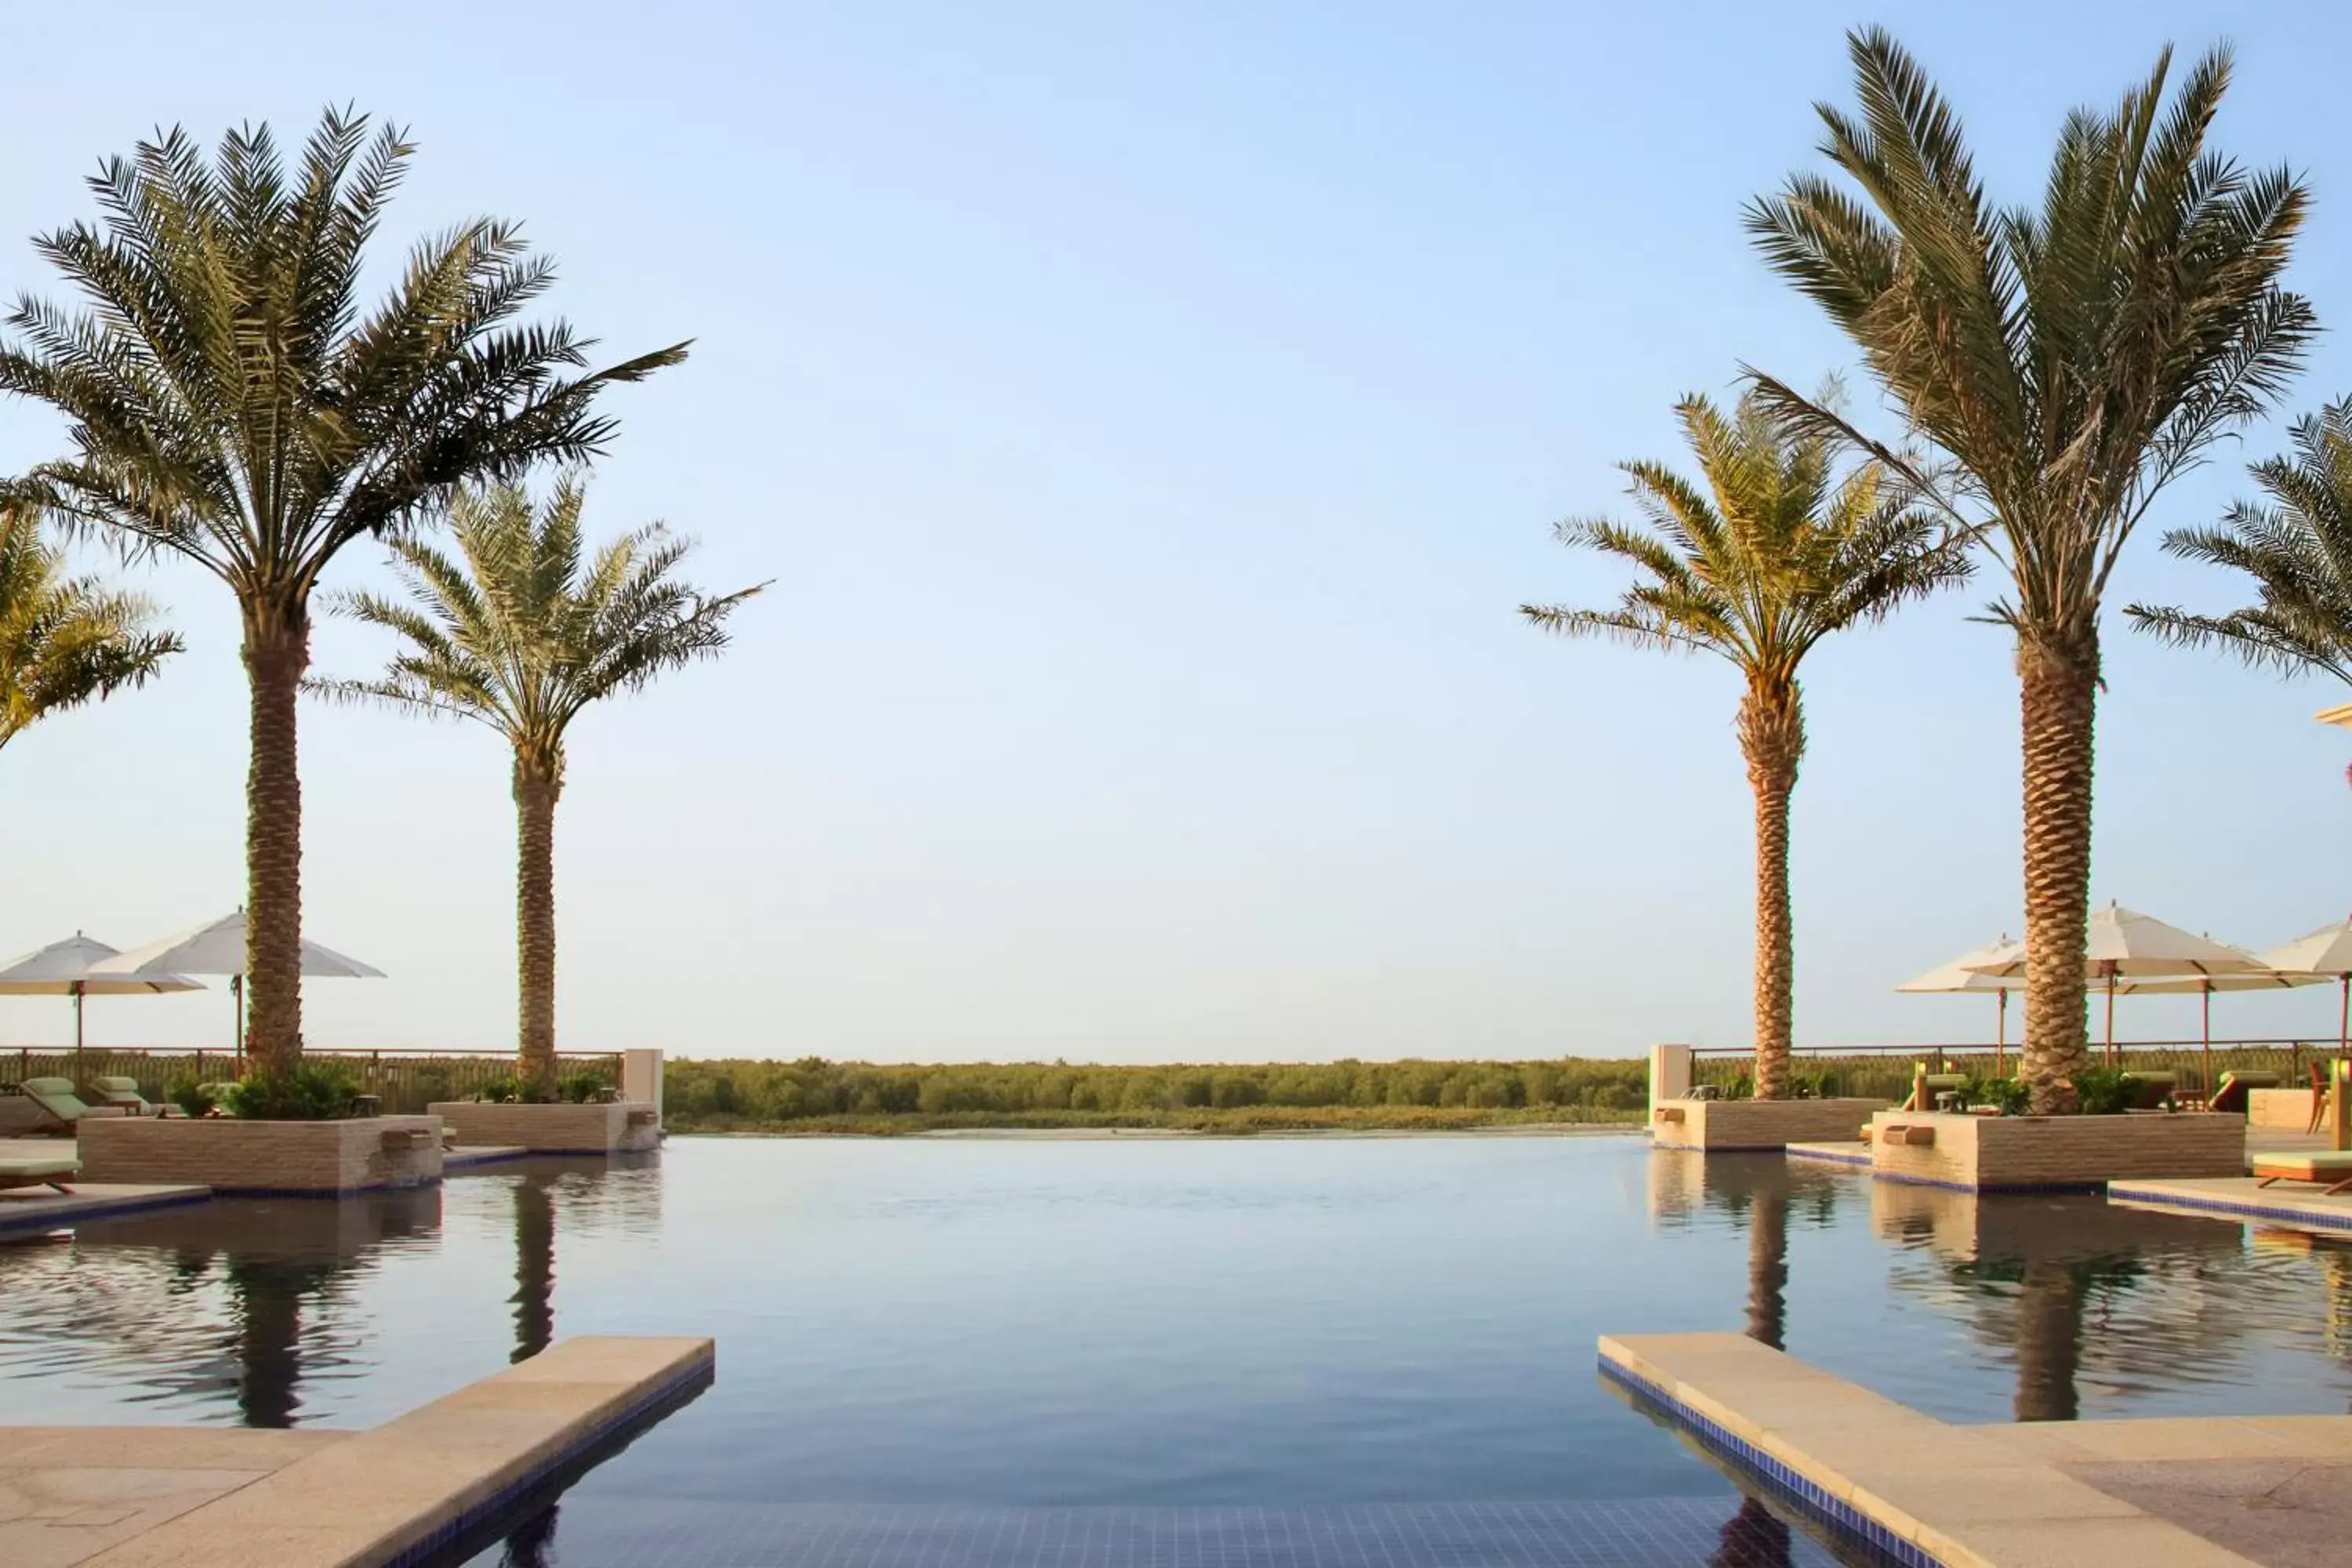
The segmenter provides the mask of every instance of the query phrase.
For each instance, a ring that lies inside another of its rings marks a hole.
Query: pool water
[[[1634,1137],[1202,1140],[678,1140],[641,1164],[532,1161],[456,1177],[440,1189],[348,1202],[234,1200],[86,1224],[71,1245],[0,1247],[0,1420],[373,1425],[575,1332],[698,1333],[719,1340],[717,1384],[598,1469],[483,1561],[598,1564],[1371,1562],[1830,1562],[1742,1498],[1718,1471],[1598,1383],[1593,1342],[1601,1332],[1742,1330],[1948,1420],[2345,1410],[2352,1406],[2352,1253],[2220,1222],[2060,1197],[1972,1198],[1769,1157],[1656,1153]]]

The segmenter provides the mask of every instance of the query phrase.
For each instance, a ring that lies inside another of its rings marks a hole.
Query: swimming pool
[[[1955,1421],[2252,1411],[2343,1413],[2352,1403],[2352,1252],[2079,1197],[1971,1198],[1768,1157],[1655,1153],[1633,1137],[1207,1140],[678,1141],[642,1165],[532,1161],[361,1202],[229,1201],[88,1224],[72,1246],[0,1247],[0,1406],[6,1421],[373,1425],[565,1336],[583,1332],[710,1333],[719,1343],[717,1385],[601,1468],[482,1562],[608,1564],[1360,1562],[1830,1562],[1750,1508],[1714,1468],[1599,1385],[1592,1342],[1602,1331],[1743,1329],[1902,1401]]]

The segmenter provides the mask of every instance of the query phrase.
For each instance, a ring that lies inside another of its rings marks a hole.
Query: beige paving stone
[[[271,1568],[285,1564],[340,1564],[361,1560],[375,1538],[364,1529],[291,1526],[281,1522],[244,1522],[224,1529],[184,1518],[162,1530],[151,1531],[87,1560],[88,1568]]]
[[[2292,1437],[2245,1419],[2180,1417],[2064,1423],[2042,1423],[1978,1429],[1994,1439],[2021,1451],[2035,1447],[2058,1461],[2123,1461],[2179,1459],[2224,1460],[2291,1457],[2313,1451]]]
[[[317,1428],[274,1430],[225,1427],[134,1426],[0,1427],[0,1466],[34,1465],[80,1468],[177,1468],[189,1467],[273,1470],[352,1435],[346,1432]]]
[[[2145,1517],[2137,1507],[2097,1489],[2043,1467],[2014,1466],[1977,1469],[1874,1470],[1854,1476],[1853,1506],[1903,1536],[1916,1541],[1930,1530],[1949,1530],[1969,1524],[2036,1521],[2132,1520]]]
[[[545,1381],[569,1383],[616,1382],[635,1384],[651,1376],[683,1368],[711,1355],[712,1342],[705,1338],[583,1336],[565,1341],[554,1350],[515,1364],[487,1382],[506,1384]]]
[[[2352,1458],[2352,1415],[2306,1415],[2299,1416],[2262,1416],[2236,1418],[2235,1424],[2276,1437],[2289,1446],[2293,1452],[2315,1456]]]
[[[92,1468],[51,1468],[0,1469],[0,1562],[11,1568],[68,1568],[260,1479],[267,1472],[199,1469],[142,1469],[119,1467]]]
[[[2042,1520],[1971,1524],[1924,1531],[1916,1539],[1923,1548],[1947,1563],[1969,1568],[2267,1568],[2260,1563],[2168,1523],[2144,1516],[2124,1519]]]
[[[566,1341],[541,1356],[364,1434],[320,1444],[245,1488],[217,1498],[94,1559],[103,1568],[142,1568],[167,1563],[199,1568],[333,1568],[354,1560],[381,1561],[562,1455],[646,1390],[661,1384],[711,1355],[707,1339]]]

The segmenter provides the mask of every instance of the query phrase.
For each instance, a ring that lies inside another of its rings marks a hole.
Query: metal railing
[[[469,1098],[494,1082],[517,1076],[514,1052],[310,1047],[304,1057],[343,1067],[359,1093],[379,1096],[387,1113],[419,1113],[433,1101]],[[89,1048],[79,1053],[81,1080],[108,1076],[132,1078],[147,1099],[162,1103],[173,1085],[192,1079],[198,1082],[228,1081],[242,1076],[243,1059],[232,1051]],[[70,1048],[21,1047],[0,1052],[0,1080],[14,1084],[34,1077],[76,1077],[76,1052]],[[559,1052],[559,1077],[593,1070],[616,1088],[622,1081],[622,1056],[616,1052]]]
[[[1791,1072],[1818,1083],[1823,1074],[1833,1076],[1832,1094],[1902,1100],[1911,1092],[1915,1063],[1927,1062],[1931,1071],[1991,1078],[2018,1072],[2021,1050],[2013,1042],[1999,1052],[1991,1042],[1800,1047],[1791,1049]],[[2278,1073],[2282,1087],[2303,1088],[2312,1083],[2311,1068],[2344,1053],[2338,1039],[2260,1038],[2247,1039],[2116,1041],[2114,1047],[2116,1064],[2130,1069],[2173,1072],[2183,1093],[2199,1094],[2206,1091],[2208,1067],[2215,1080],[2227,1070]],[[1713,1086],[1728,1095],[1753,1074],[1753,1049],[1707,1048],[1692,1053],[1692,1084]],[[2093,1062],[2104,1062],[2105,1045],[2094,1041],[2091,1049]]]

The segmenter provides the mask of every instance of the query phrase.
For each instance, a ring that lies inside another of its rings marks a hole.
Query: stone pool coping
[[[2328,1197],[2319,1185],[2283,1182],[2265,1187],[2251,1176],[2120,1181],[2109,1184],[2108,1200],[2134,1206],[2201,1214],[2242,1220],[2269,1221],[2298,1227],[2352,1233],[2352,1191]]]
[[[47,1230],[88,1220],[206,1201],[213,1195],[211,1188],[204,1185],[114,1184],[88,1184],[69,1179],[70,1194],[28,1189],[0,1194],[0,1238]]]
[[[104,1447],[106,1468],[181,1504],[165,1517],[143,1521],[121,1506],[82,1510],[83,1518],[37,1521],[44,1532],[83,1526],[90,1550],[64,1553],[55,1539],[37,1560],[43,1568],[413,1568],[499,1519],[552,1479],[576,1468],[700,1391],[714,1376],[715,1347],[709,1339],[582,1336],[368,1432],[248,1434],[175,1427],[86,1428],[61,1453],[55,1445],[61,1428],[0,1429],[0,1489],[68,1500],[89,1493],[89,1450]],[[230,1454],[216,1440],[268,1436],[281,1442],[278,1450]]]
[[[1599,1342],[1602,1375],[1685,1429],[1719,1460],[1762,1480],[1780,1499],[1839,1534],[1861,1539],[1895,1562],[1924,1568],[2042,1568],[2064,1563],[2126,1563],[2139,1568],[2247,1568],[2252,1563],[2325,1560],[2302,1553],[2340,1550],[2350,1520],[2338,1513],[2263,1508],[2270,1496],[2258,1484],[2206,1492],[2182,1486],[2183,1478],[2234,1467],[2316,1476],[2328,1496],[2342,1496],[2352,1475],[2352,1416],[2165,1418],[1989,1426],[1950,1426],[1735,1333],[1606,1336]],[[2241,1555],[2223,1540],[2263,1545],[2261,1557]],[[2166,1514],[2198,1518],[2204,1528],[2192,1531]],[[2128,1500],[2151,1500],[2161,1514]]]

